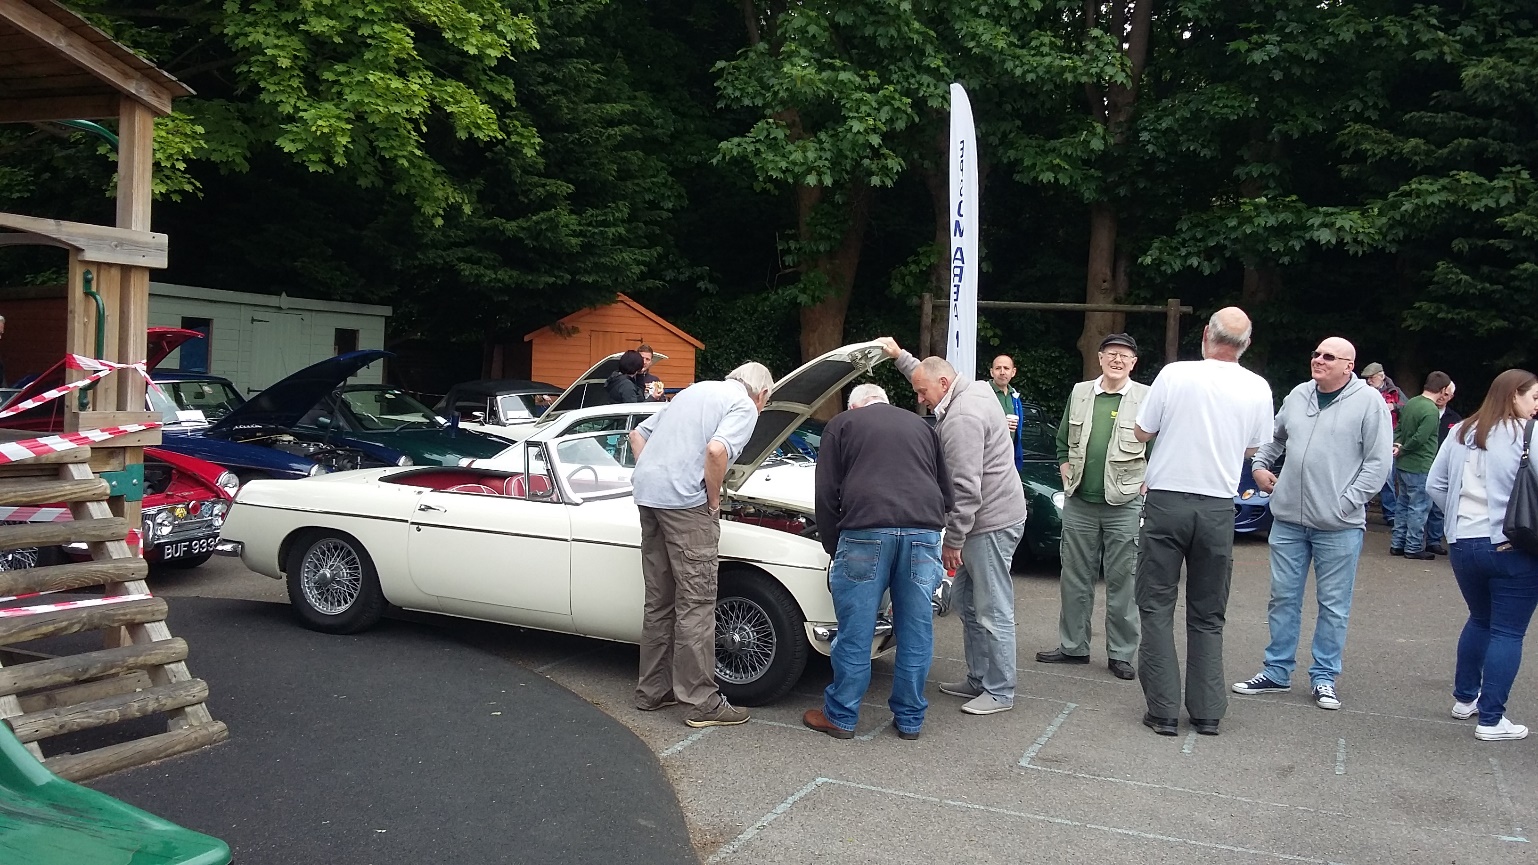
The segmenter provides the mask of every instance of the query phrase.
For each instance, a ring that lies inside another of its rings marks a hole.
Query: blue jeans
[[[1504,713],[1511,686],[1520,667],[1525,633],[1538,604],[1538,557],[1512,548],[1497,550],[1486,538],[1461,538],[1449,546],[1449,557],[1456,579],[1470,611],[1458,643],[1454,690],[1455,700],[1467,703],[1478,697],[1479,723],[1486,726],[1498,724]]]
[[[881,599],[890,590],[896,647],[894,678],[889,704],[897,728],[904,732],[919,732],[928,705],[923,693],[933,656],[933,622],[930,598],[943,576],[940,531],[908,528],[877,528],[841,532],[828,579],[839,627],[830,649],[834,681],[825,689],[824,714],[834,725],[846,730],[856,729],[860,704],[870,683],[872,641]]]
[[[1399,498],[1396,507],[1391,547],[1403,550],[1406,554],[1421,553],[1426,544],[1425,528],[1431,503],[1426,488],[1427,474],[1406,472],[1396,469],[1395,473],[1399,488]]]
[[[1265,652],[1264,674],[1273,681],[1288,686],[1296,663],[1296,652],[1299,640],[1304,589],[1311,560],[1314,568],[1318,611],[1311,650],[1313,661],[1309,669],[1310,684],[1333,683],[1340,674],[1358,562],[1365,533],[1362,529],[1323,531],[1276,519],[1270,532],[1271,592],[1268,617],[1271,640]]]
[[[1425,533],[1427,547],[1434,545],[1445,545],[1445,516],[1442,510],[1433,502],[1429,509]]]
[[[1380,493],[1380,503],[1383,516],[1385,520],[1392,523],[1396,513],[1396,505],[1395,482],[1391,471],[1391,476]]]
[[[954,586],[958,616],[963,626],[964,654],[968,672],[967,682],[1005,704],[1013,705],[1016,690],[1017,662],[1014,586],[1011,573],[1012,558],[1023,536],[1024,526],[1023,522],[998,530],[966,536],[962,550],[963,562],[955,577]]]

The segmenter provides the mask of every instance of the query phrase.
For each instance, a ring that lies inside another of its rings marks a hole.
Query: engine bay
[[[790,508],[774,506],[736,499],[731,499],[724,510],[723,517],[728,520],[782,531],[815,540],[819,539],[816,523],[812,515]]]
[[[243,428],[229,437],[236,441],[263,446],[311,460],[331,472],[380,467],[387,464],[370,457],[360,450],[297,438],[288,432],[275,428]]]

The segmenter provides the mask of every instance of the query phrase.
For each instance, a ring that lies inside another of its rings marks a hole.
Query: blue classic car
[[[1238,489],[1234,497],[1234,531],[1239,534],[1267,534],[1273,522],[1269,504],[1270,496],[1258,488],[1252,478],[1252,460],[1245,458]]]

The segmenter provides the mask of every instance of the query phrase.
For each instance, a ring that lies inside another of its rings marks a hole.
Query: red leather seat
[[[477,483],[466,483],[450,487],[444,490],[450,492],[458,492],[479,494],[486,495],[501,495],[502,493],[496,489],[486,485]]]
[[[526,484],[524,475],[519,474],[508,477],[504,483],[504,495],[519,498],[528,498],[531,489],[535,498],[548,498],[552,497],[553,489],[549,477],[541,474],[530,475]]]

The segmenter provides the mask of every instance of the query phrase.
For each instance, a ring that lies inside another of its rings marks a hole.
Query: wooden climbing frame
[[[127,543],[128,533],[139,526],[141,485],[124,495],[101,476],[142,466],[143,447],[160,443],[159,429],[122,436],[96,445],[0,465],[0,507],[67,503],[74,520],[65,522],[0,526],[0,550],[69,543],[87,543],[91,561],[0,572],[0,597],[53,593],[42,599],[20,598],[0,615],[0,715],[37,757],[46,755],[40,743],[57,736],[155,714],[166,716],[167,732],[79,753],[47,755],[44,763],[58,775],[75,781],[162,758],[223,740],[228,730],[205,707],[209,686],[189,673],[187,643],[169,634],[166,601],[151,596],[145,562]],[[0,212],[0,245],[47,245],[67,251],[69,268],[68,321],[60,351],[126,364],[145,360],[150,269],[166,267],[168,239],[150,229],[154,118],[170,113],[173,100],[192,92],[53,0],[0,0],[0,122],[25,123],[115,119],[118,157],[116,225],[102,226]],[[73,394],[66,395],[65,432],[157,422],[159,415],[145,411],[143,379],[121,373],[104,378],[83,407]],[[99,630],[104,648],[61,657],[43,656],[20,645],[41,638]],[[36,437],[37,433],[0,429],[0,440]],[[58,598],[58,608],[14,609]],[[88,281],[101,303],[84,293]]]

